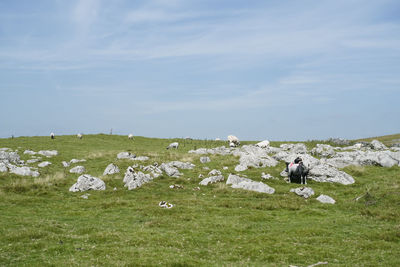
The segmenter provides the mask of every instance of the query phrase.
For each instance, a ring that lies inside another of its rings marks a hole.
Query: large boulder
[[[246,190],[270,194],[273,194],[276,190],[272,188],[265,184],[261,182],[256,182],[250,179],[241,177],[239,176],[230,174],[227,180],[226,184],[230,184],[232,188],[238,188]]]
[[[168,176],[172,177],[176,177],[177,178],[181,176],[182,175],[176,167],[170,165],[170,164],[163,163],[160,165],[160,169],[165,172]]]
[[[343,184],[345,185],[352,184],[355,182],[353,177],[346,173],[342,171],[340,171],[333,167],[325,164],[321,164],[314,166],[309,172],[308,178],[318,182],[331,182]]]
[[[270,146],[270,142],[267,140],[263,140],[265,141],[262,141],[256,144],[257,147],[264,148],[268,148]]]
[[[128,190],[136,189],[136,188],[140,187],[144,184],[147,183],[152,180],[152,178],[149,174],[145,174],[139,171],[137,172],[136,173],[132,167],[128,167],[128,168],[125,174],[123,181],[125,185],[124,186],[128,188]]]
[[[84,191],[93,190],[105,190],[106,186],[104,182],[100,179],[87,174],[79,176],[76,183],[70,187],[69,191],[72,192]]]
[[[279,163],[275,159],[269,156],[266,150],[256,146],[252,145],[246,145],[236,150],[233,153],[234,156],[238,156],[240,157],[239,161],[239,165],[235,166],[235,171],[243,171],[248,169],[249,167],[258,168],[272,167],[277,165]]]
[[[118,166],[113,164],[114,163],[112,163],[108,165],[103,173],[103,175],[111,175],[117,173],[121,172],[120,171],[119,167]]]

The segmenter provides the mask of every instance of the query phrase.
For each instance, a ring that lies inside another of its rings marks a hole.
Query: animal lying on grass
[[[305,167],[303,163],[302,159],[298,157],[293,161],[295,162],[289,162],[291,163],[286,162],[286,171],[288,172],[289,182],[290,183],[294,183],[307,184],[307,176],[309,172],[309,168]]]

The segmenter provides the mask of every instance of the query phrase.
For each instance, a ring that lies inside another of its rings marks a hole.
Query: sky
[[[101,0],[0,0],[0,137],[21,136],[47,136],[53,131],[56,135],[110,133],[116,134],[166,138],[187,137],[206,139],[225,138],[231,134],[242,140],[309,140],[333,138],[351,139],[400,133],[400,2],[383,0],[288,1],[272,0],[259,1],[217,0],[149,0],[145,1]]]

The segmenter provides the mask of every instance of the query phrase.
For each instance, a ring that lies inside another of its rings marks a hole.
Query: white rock
[[[200,162],[204,164],[205,163],[211,162],[210,158],[208,157],[200,157]]]
[[[117,154],[117,158],[120,159],[131,159],[136,157],[136,155],[132,154],[129,152],[121,152]]]
[[[167,175],[171,177],[175,177],[177,178],[181,176],[182,175],[177,168],[168,164],[163,163],[160,165],[160,169],[164,171]]]
[[[38,154],[48,157],[56,156],[58,155],[58,151],[54,150],[42,150],[38,152]]]
[[[149,160],[149,157],[145,156],[137,156],[139,157],[130,158],[130,160],[137,161],[145,161]]]
[[[136,188],[140,187],[144,184],[147,183],[152,180],[152,178],[149,174],[145,174],[139,171],[140,172],[135,172],[133,168],[129,166],[125,174],[123,181],[125,184],[124,186],[128,188],[128,190],[136,189]]]
[[[335,204],[336,201],[332,198],[326,195],[321,194],[317,199],[318,201],[322,203]]]
[[[103,173],[103,175],[111,175],[117,173],[121,172],[120,171],[120,168],[119,170],[118,166],[115,165],[111,163],[111,164],[108,165]]]
[[[322,164],[321,164],[314,167],[310,170],[308,178],[319,182],[331,182],[340,183],[345,185],[352,184],[355,182],[353,177],[346,173],[328,165]]]
[[[319,155],[323,157],[330,157],[334,155],[335,153],[334,148],[332,146],[323,144],[317,144],[316,147],[311,150],[311,153],[317,155]]]
[[[227,180],[226,184],[231,184],[232,188],[238,188],[246,190],[254,191],[263,193],[272,194],[276,191],[272,188],[265,184],[261,182],[256,182],[252,180],[247,178],[243,178],[239,176],[230,174]]]
[[[43,161],[45,162],[40,162],[42,163],[38,164],[38,167],[42,167],[40,168],[45,167],[51,165],[52,163],[47,161]]]
[[[208,176],[214,176],[221,175],[221,171],[215,169],[211,170],[208,174]]]
[[[10,167],[10,172],[18,175],[25,176],[30,176],[37,177],[39,176],[39,172],[31,170],[29,167],[19,167],[11,165],[8,165],[9,169]]]
[[[7,165],[5,163],[1,162],[0,163],[0,172],[7,172],[8,170]]]
[[[104,182],[100,179],[87,174],[79,176],[76,183],[70,187],[69,191],[72,192],[84,191],[91,190],[105,190],[106,186]]]
[[[293,192],[300,196],[301,196],[307,199],[308,198],[315,194],[314,193],[313,189],[309,187],[301,187],[299,188],[291,189],[290,192]]]
[[[224,176],[220,175],[216,175],[218,176],[211,176],[204,179],[198,184],[206,186],[209,184],[219,182],[224,180]]]
[[[276,179],[276,178],[269,174],[262,173],[261,176],[262,179]]]
[[[66,168],[70,166],[70,163],[65,161],[62,161],[63,168],[64,167]]]
[[[86,160],[84,159],[71,159],[70,162],[70,164],[75,164],[81,162],[86,162]]]
[[[31,159],[26,161],[27,164],[35,163],[39,161],[41,159],[34,158],[36,159]]]
[[[23,154],[36,155],[37,153],[31,150],[25,150]]]
[[[386,150],[388,149],[384,144],[377,140],[373,140],[371,143],[372,148],[376,150]]]
[[[70,170],[69,172],[71,173],[75,173],[80,174],[84,173],[86,170],[84,166],[77,166],[71,169]]]

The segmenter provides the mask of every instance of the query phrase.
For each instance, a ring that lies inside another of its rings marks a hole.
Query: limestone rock
[[[71,173],[75,173],[80,174],[84,173],[86,170],[84,166],[77,166],[71,169],[70,170],[69,172]]]
[[[167,175],[171,177],[175,177],[177,178],[181,176],[182,175],[177,168],[165,163],[163,163],[160,165],[160,169],[164,171]]]
[[[290,192],[293,192],[300,196],[301,196],[307,199],[308,198],[315,194],[314,193],[313,189],[309,187],[301,187],[299,188],[291,189]]]
[[[335,153],[334,148],[332,146],[323,144],[317,144],[316,147],[311,150],[311,154],[323,156],[321,157],[330,157],[334,155]]]
[[[386,150],[388,149],[384,144],[377,140],[373,140],[372,142],[371,140],[371,145],[373,149],[378,150]]]
[[[136,157],[136,155],[134,154],[129,153],[131,152],[121,152],[117,154],[117,158],[120,159],[131,159]]]
[[[285,151],[287,151],[293,153],[307,153],[307,149],[305,145],[306,144],[301,143],[298,143],[294,144],[284,144],[280,145],[280,148]]]
[[[30,176],[37,177],[39,176],[39,172],[32,170],[28,167],[19,167],[9,164],[8,166],[10,173],[12,173],[23,176]]]
[[[70,163],[65,161],[62,161],[62,164],[64,168],[66,168],[70,166]]]
[[[318,201],[322,203],[335,204],[336,201],[332,198],[326,195],[321,194],[317,199]]]
[[[40,161],[40,159],[36,158],[35,159],[31,159],[26,161],[27,164],[30,164],[35,163]]]
[[[42,150],[37,153],[39,154],[47,157],[51,157],[56,156],[58,155],[58,151],[54,150]]]
[[[47,161],[43,161],[45,162],[41,162],[39,165],[38,163],[38,167],[42,167],[41,168],[51,165],[52,163]]]
[[[87,174],[86,174],[79,176],[76,183],[70,187],[69,191],[72,192],[84,191],[93,190],[105,190],[106,186],[104,182],[100,179]]]
[[[204,164],[205,163],[207,163],[211,161],[209,157],[200,157],[200,162]]]
[[[239,176],[230,174],[227,180],[226,184],[231,184],[232,188],[238,188],[246,190],[254,191],[263,193],[272,194],[276,191],[272,188],[265,184],[261,182],[256,182],[252,180],[247,178],[243,178]]]
[[[7,165],[5,163],[1,162],[0,163],[0,172],[7,172],[8,170]]]
[[[212,176],[221,175],[221,171],[215,169],[211,170],[208,174],[210,176]]]
[[[36,155],[37,153],[31,150],[25,150],[23,153],[23,154]]]
[[[209,184],[219,182],[224,180],[224,176],[220,175],[216,175],[218,176],[211,176],[204,179],[198,184],[206,186]]]
[[[119,170],[118,166],[115,165],[111,163],[111,164],[108,165],[103,173],[103,175],[111,175],[117,173],[121,172],[120,171],[120,168]]]
[[[81,162],[86,162],[86,160],[84,159],[71,159],[70,162],[70,164],[75,164]]]
[[[200,148],[196,150],[191,150],[187,153],[200,154],[210,154],[227,155],[232,154],[233,149],[231,148],[226,148],[225,146],[221,146],[221,147],[207,149],[205,148]]]
[[[264,179],[268,180],[269,179],[278,179],[269,174],[265,174],[264,171],[261,175],[261,178]]]
[[[123,181],[125,185],[124,186],[128,188],[128,190],[136,189],[136,188],[140,187],[144,184],[147,183],[152,180],[152,178],[149,174],[145,174],[139,171],[137,172],[136,173],[132,167],[128,167],[128,168],[125,174]]]
[[[308,178],[319,182],[333,182],[343,184],[345,185],[352,184],[355,182],[353,177],[346,173],[328,165],[322,164],[316,166],[311,169],[310,170]]]
[[[20,164],[21,162],[20,158],[17,152],[12,152],[0,151],[0,161],[4,161],[2,162],[7,163]]]

